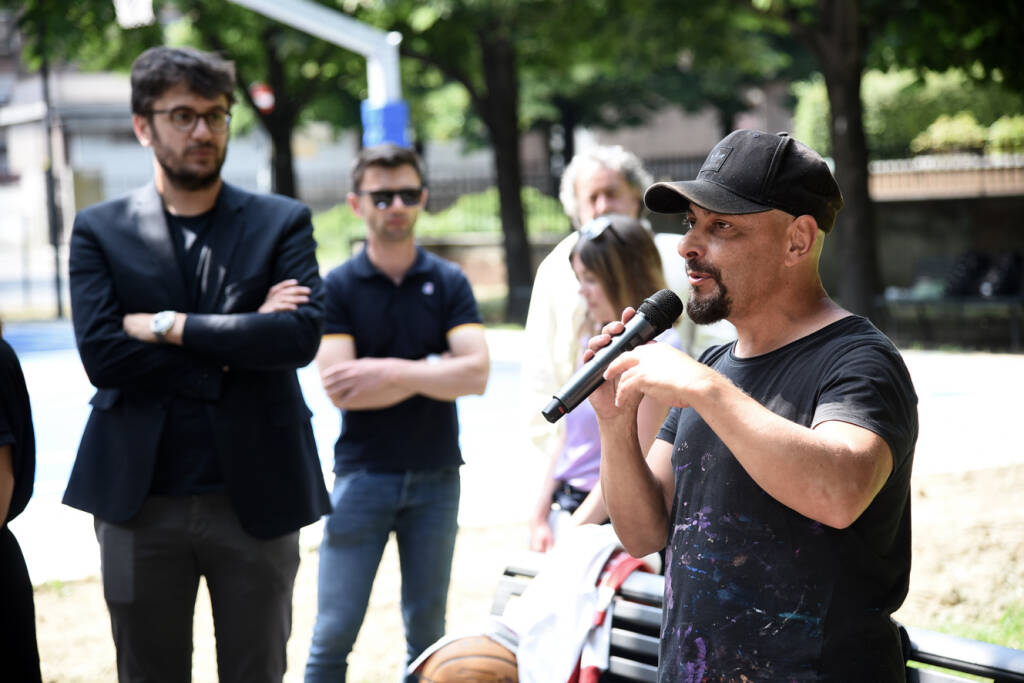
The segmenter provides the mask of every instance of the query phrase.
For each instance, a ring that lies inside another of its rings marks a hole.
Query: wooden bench
[[[663,576],[634,571],[626,580],[614,600],[608,669],[601,681],[656,681],[663,584]],[[908,649],[907,679],[909,683],[953,683],[969,680],[958,673],[985,677],[997,683],[1024,683],[1024,651],[1017,650],[917,628],[901,626]],[[501,615],[509,601],[521,594],[542,564],[542,556],[535,553],[524,553],[505,568],[494,595],[491,611],[492,615]],[[918,664],[942,667],[945,671],[918,668]]]

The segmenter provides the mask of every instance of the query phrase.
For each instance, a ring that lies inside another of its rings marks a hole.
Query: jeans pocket
[[[331,494],[332,511],[326,521],[326,530],[332,535],[345,537],[356,542],[364,536],[377,534],[378,527],[390,528],[391,520],[394,514],[395,484],[389,481],[390,475],[357,470],[336,475]]]

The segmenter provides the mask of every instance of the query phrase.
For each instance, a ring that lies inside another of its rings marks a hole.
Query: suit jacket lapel
[[[161,302],[157,309],[187,310],[187,297],[183,279],[166,221],[162,201],[153,182],[133,192],[132,198],[132,209],[135,214],[138,233],[153,264],[154,280],[161,282],[160,288],[156,293]]]
[[[202,312],[214,312],[218,310],[234,252],[243,235],[246,227],[240,216],[245,203],[245,195],[225,182],[221,188],[210,225],[207,243],[210,249],[209,281],[200,299],[199,310]]]

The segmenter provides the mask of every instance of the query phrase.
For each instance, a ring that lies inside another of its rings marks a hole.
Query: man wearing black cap
[[[641,556],[666,547],[666,582],[659,670],[660,681],[811,680],[903,681],[904,663],[898,632],[890,617],[906,596],[910,564],[910,475],[917,430],[916,394],[898,351],[869,321],[846,311],[828,297],[817,273],[823,241],[842,205],[842,195],[825,161],[791,136],[740,129],[716,144],[694,181],[655,184],[645,192],[645,203],[653,212],[682,214],[688,231],[679,244],[691,286],[686,312],[698,324],[726,318],[737,328],[737,341],[705,351],[698,361],[667,345],[646,345],[619,357],[608,368],[604,385],[591,396],[602,433],[602,487],[616,532],[631,554]],[[646,460],[636,446],[635,419],[637,404],[647,394],[673,406]],[[615,322],[589,344],[594,351],[622,328]]]

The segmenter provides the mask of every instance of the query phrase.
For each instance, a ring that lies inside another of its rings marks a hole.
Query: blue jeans
[[[305,673],[305,683],[337,682],[346,680],[347,659],[362,623],[382,553],[391,532],[395,531],[401,570],[401,608],[406,638],[406,666],[431,644],[444,635],[446,605],[457,526],[460,485],[458,468],[419,472],[379,473],[358,471],[337,474],[331,497],[334,509],[327,518],[319,557],[318,612]]]

